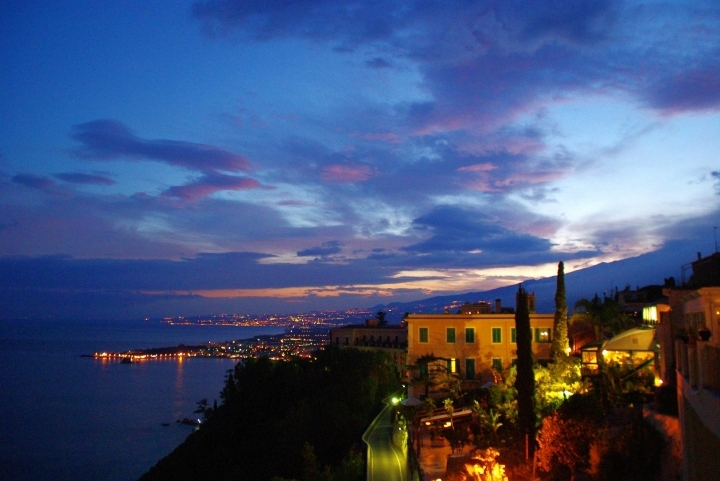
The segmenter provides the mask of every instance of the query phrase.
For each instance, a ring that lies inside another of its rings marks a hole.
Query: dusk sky
[[[486,290],[556,273],[557,261],[565,261],[567,271],[657,251],[690,263],[684,251],[710,253],[720,216],[720,9],[718,1],[442,1],[367,2],[329,1],[9,1],[0,4],[0,317],[40,316],[133,317],[229,312],[301,312],[315,309],[362,307],[452,293]]]

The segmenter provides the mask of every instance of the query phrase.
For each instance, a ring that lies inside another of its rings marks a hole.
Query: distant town
[[[96,352],[82,356],[129,362],[180,357],[221,357],[239,359],[266,357],[275,360],[286,360],[295,357],[309,357],[313,352],[330,342],[329,333],[332,328],[352,324],[365,324],[368,319],[373,319],[378,313],[374,308],[359,309],[315,311],[299,314],[264,314],[258,315],[236,314],[215,314],[199,316],[187,316],[165,317],[160,321],[170,325],[273,327],[287,328],[284,333],[272,335],[263,335],[245,339],[226,340],[190,346],[183,345],[145,349],[136,349],[120,352]],[[451,301],[444,307],[444,311],[449,312],[462,308],[464,301]],[[388,317],[398,321],[403,315],[390,308],[381,311]]]
[[[352,309],[341,311],[319,311],[301,314],[281,315],[268,314],[264,315],[220,314],[186,317],[164,317],[161,322],[173,325],[272,327],[286,327],[285,333],[270,335],[263,335],[245,339],[228,340],[189,346],[184,344],[176,346],[113,352],[102,351],[83,355],[100,359],[117,360],[128,363],[145,360],[187,357],[220,357],[238,359],[265,357],[275,360],[285,360],[297,357],[309,357],[311,353],[329,342],[330,329],[337,326],[354,323],[363,323],[377,314],[371,309]]]

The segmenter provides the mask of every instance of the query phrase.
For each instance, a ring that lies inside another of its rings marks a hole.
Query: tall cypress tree
[[[555,307],[554,324],[551,351],[551,356],[554,361],[564,358],[568,354],[569,348],[567,314],[568,310],[566,300],[566,293],[564,277],[564,265],[562,261],[558,263],[557,284],[555,298]]]
[[[519,422],[522,430],[528,435],[529,447],[529,453],[531,457],[534,451],[536,430],[535,387],[532,347],[532,335],[530,323],[530,316],[528,306],[528,294],[520,284],[516,297],[516,311],[515,318],[517,349],[517,372],[515,386],[517,390],[518,412]]]

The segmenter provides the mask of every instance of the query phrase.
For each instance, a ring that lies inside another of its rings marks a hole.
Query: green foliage
[[[559,262],[558,266],[557,283],[555,298],[555,310],[553,334],[551,349],[551,358],[556,361],[566,357],[569,351],[568,327],[567,318],[568,310],[566,300],[566,293],[564,277],[564,266],[563,262]]]
[[[200,429],[189,436],[185,442],[142,477],[143,481],[171,479],[181,481],[206,479],[229,480],[269,480],[274,477],[305,480],[316,475],[323,481],[350,480],[360,458],[351,451],[382,405],[382,399],[398,389],[399,383],[391,357],[381,353],[331,347],[318,353],[315,360],[296,360],[289,362],[277,362],[266,359],[250,360],[238,365],[232,374],[232,385],[227,382],[224,391],[223,403]]]
[[[517,374],[515,385],[517,390],[518,416],[519,425],[523,433],[528,435],[531,440],[535,438],[537,418],[535,400],[535,384],[531,343],[532,339],[530,324],[530,317],[528,309],[527,293],[520,285],[516,298],[516,312],[515,316],[517,348]],[[534,443],[530,443],[530,452],[534,451]]]
[[[591,300],[583,299],[578,300],[575,304],[575,311],[574,316],[576,319],[590,323],[595,328],[596,334],[596,339],[602,339],[604,337],[611,337],[634,326],[634,321],[629,315],[625,313],[619,303],[611,297],[604,296],[602,301],[597,294]]]
[[[549,364],[547,368],[538,366],[535,367],[536,393],[538,410],[541,416],[548,415],[558,408],[567,398],[574,394],[579,392],[583,387],[581,380],[581,364],[578,358],[567,356],[563,356],[558,358],[555,362]]]

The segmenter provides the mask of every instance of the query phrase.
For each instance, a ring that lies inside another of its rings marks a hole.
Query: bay
[[[226,371],[234,366],[234,360],[210,358],[190,358],[167,360],[151,360],[128,364],[79,356],[99,351],[119,351],[250,338],[258,335],[280,333],[284,329],[275,327],[201,326],[173,326],[155,321],[119,322],[79,321],[73,322],[24,321],[0,321],[0,407],[0,477],[5,480],[18,481],[45,479],[83,481],[127,481],[136,479],[183,441],[193,428],[174,421],[192,416],[198,400],[205,398],[211,403],[219,397]]]

